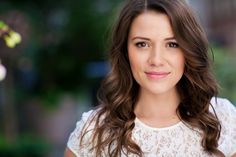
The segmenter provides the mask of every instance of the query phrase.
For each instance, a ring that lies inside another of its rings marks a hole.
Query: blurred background
[[[0,23],[3,22],[10,28],[21,35],[21,42],[11,48],[3,37],[5,32],[0,26],[0,76],[5,66],[8,75],[0,82],[0,157],[56,157],[63,156],[63,152],[70,133],[74,129],[76,121],[80,119],[81,114],[96,105],[95,95],[100,82],[109,70],[106,60],[109,34],[118,10],[124,0],[33,0],[0,0]],[[190,4],[198,16],[208,36],[214,56],[214,72],[221,86],[220,93],[220,97],[227,97],[232,103],[236,104],[236,18],[236,0],[187,0]]]

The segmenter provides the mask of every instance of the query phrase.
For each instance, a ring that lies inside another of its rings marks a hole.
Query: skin
[[[67,147],[64,153],[64,157],[76,157],[76,155],[68,148]]]
[[[146,11],[133,20],[128,38],[128,54],[132,72],[135,79],[140,86],[139,98],[135,110],[136,116],[145,123],[153,127],[166,127],[177,123],[180,121],[177,115],[176,110],[180,101],[176,86],[183,75],[185,62],[184,55],[175,38],[167,15],[153,11]]]
[[[165,14],[160,14],[150,11],[148,11],[135,18],[132,24],[128,38],[128,54],[132,72],[135,79],[141,87],[140,96],[135,112],[138,118],[151,126],[158,127],[162,127],[173,124],[179,121],[175,111],[179,101],[179,97],[175,86],[182,76],[184,69],[184,56],[175,39],[168,18]],[[65,152],[65,157],[75,157],[75,155],[67,148]],[[160,115],[158,118],[153,115]],[[158,71],[158,74],[153,73]]]
[[[175,124],[180,121],[177,115],[176,110],[180,101],[176,86],[176,85],[183,75],[184,69],[184,56],[182,50],[178,46],[178,44],[174,37],[174,35],[167,15],[151,11],[147,11],[135,18],[132,24],[128,38],[128,54],[132,72],[135,79],[140,86],[140,92],[138,101],[135,109],[135,113],[138,118],[151,127],[167,127]],[[76,157],[76,155],[67,147],[64,154],[64,157]],[[236,157],[235,153],[232,157]]]

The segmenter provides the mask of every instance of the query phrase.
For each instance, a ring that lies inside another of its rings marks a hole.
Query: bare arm
[[[64,157],[76,157],[74,153],[68,148],[65,149]],[[234,156],[233,155],[233,157],[234,157]]]
[[[232,157],[236,157],[236,153],[231,156]]]

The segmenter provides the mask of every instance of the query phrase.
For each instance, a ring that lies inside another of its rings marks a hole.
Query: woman
[[[144,156],[151,157],[155,156],[174,157],[184,157],[236,156],[236,110],[232,104],[226,99],[217,98],[217,84],[211,73],[210,65],[208,55],[208,44],[205,34],[196,20],[193,14],[187,5],[183,0],[129,0],[121,11],[117,24],[114,30],[113,39],[110,55],[111,71],[103,83],[98,93],[98,98],[100,105],[97,109],[83,114],[82,120],[77,123],[77,127],[70,136],[65,154],[65,157],[84,156],[108,156],[112,157],[123,156]]]

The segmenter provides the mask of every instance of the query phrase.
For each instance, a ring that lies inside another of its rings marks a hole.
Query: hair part
[[[102,156],[102,152],[107,152],[107,156],[115,157],[120,156],[122,152],[127,155],[131,153],[142,157],[143,153],[141,149],[131,138],[133,129],[135,125],[134,121],[136,117],[134,112],[134,108],[138,98],[139,90],[139,86],[133,78],[129,62],[127,46],[128,36],[132,22],[139,15],[146,11],[150,10],[166,14],[169,18],[175,37],[177,41],[184,53],[185,59],[185,70],[183,76],[176,86],[180,95],[182,100],[177,109],[180,119],[185,123],[201,130],[203,134],[202,139],[202,146],[206,152],[220,156],[224,156],[222,152],[217,149],[221,127],[216,115],[209,112],[209,107],[211,98],[217,95],[217,84],[211,72],[211,66],[208,54],[208,42],[205,34],[188,5],[182,0],[129,0],[125,5],[121,11],[113,32],[111,47],[109,53],[109,59],[111,66],[111,71],[103,82],[97,96],[100,104],[99,109],[91,121],[95,121],[94,133],[92,141],[96,141],[93,146],[97,156]]]

